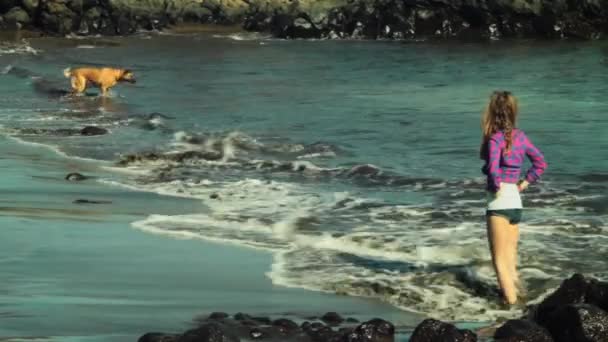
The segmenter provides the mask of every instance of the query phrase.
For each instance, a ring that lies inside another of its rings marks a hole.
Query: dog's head
[[[136,83],[136,80],[134,75],[131,70],[125,69],[123,69],[121,74],[118,80],[121,81],[132,83]]]

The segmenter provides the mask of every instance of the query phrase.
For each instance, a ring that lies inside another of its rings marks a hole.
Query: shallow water
[[[306,41],[280,41],[251,36],[142,36],[99,41],[41,40],[30,43],[39,52],[19,51],[0,55],[1,66],[11,65],[0,78],[0,122],[6,135],[49,145],[70,156],[103,160],[108,168],[99,183],[201,200],[202,204],[185,214],[153,213],[146,219],[133,222],[133,228],[166,237],[199,239],[267,250],[274,256],[268,276],[275,284],[378,299],[402,309],[451,320],[485,321],[519,314],[499,308],[486,242],[483,213],[484,195],[478,153],[480,112],[490,91],[499,88],[512,90],[521,100],[521,126],[545,154],[550,167],[541,184],[532,187],[523,200],[526,209],[520,250],[521,272],[532,300],[537,300],[574,271],[606,278],[608,203],[606,91],[608,87],[608,48],[602,43],[495,42],[484,44]],[[73,98],[55,96],[68,82],[60,76],[64,67],[83,64],[124,66],[134,69],[139,83],[115,87],[109,100],[88,96]],[[93,124],[108,128],[111,134],[97,137],[54,136],[50,130],[43,134],[24,134],[23,128],[79,128]],[[155,151],[147,157],[129,158],[125,155]]]

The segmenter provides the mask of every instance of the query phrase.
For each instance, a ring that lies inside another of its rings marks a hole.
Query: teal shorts
[[[486,216],[498,216],[506,218],[508,220],[510,224],[514,225],[520,223],[522,219],[522,209],[503,209],[499,210],[487,210],[486,212]]]

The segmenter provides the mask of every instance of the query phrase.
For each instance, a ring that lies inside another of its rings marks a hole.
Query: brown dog
[[[91,82],[100,88],[103,96],[107,95],[108,90],[119,82],[124,82],[135,83],[136,81],[132,72],[127,69],[107,68],[100,68],[85,67],[73,69],[68,68],[63,71],[66,78],[70,78],[71,82],[71,86],[74,93],[81,93],[85,91],[87,87],[87,82]]]

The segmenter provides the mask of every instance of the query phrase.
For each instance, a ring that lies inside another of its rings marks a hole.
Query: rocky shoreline
[[[129,35],[141,30],[160,30],[185,23],[228,25],[237,25],[248,31],[268,32],[280,38],[361,39],[392,39],[396,40],[428,38],[487,39],[512,38],[550,38],[603,39],[608,31],[608,2],[593,0],[459,0],[455,1],[437,0],[223,0],[4,0],[0,2],[0,29],[33,29],[48,35],[64,35],[72,33],[80,35]]]
[[[561,286],[537,305],[528,306],[524,316],[518,319],[510,320],[496,326],[475,331],[458,329],[455,325],[428,318],[418,325],[410,338],[410,342],[475,342],[480,341],[511,342],[603,342],[608,341],[608,283],[586,278],[582,275],[576,274],[562,282]],[[231,316],[225,313],[214,313],[203,319],[197,319],[197,327],[180,334],[171,334],[155,332],[147,333],[140,337],[138,342],[212,342],[216,341],[235,342],[243,340],[316,342],[384,342],[395,341],[395,326],[390,322],[377,318],[361,323],[351,318],[345,319],[333,311],[320,317],[312,317],[300,324],[285,318],[272,319],[267,317],[255,317],[241,313]]]

